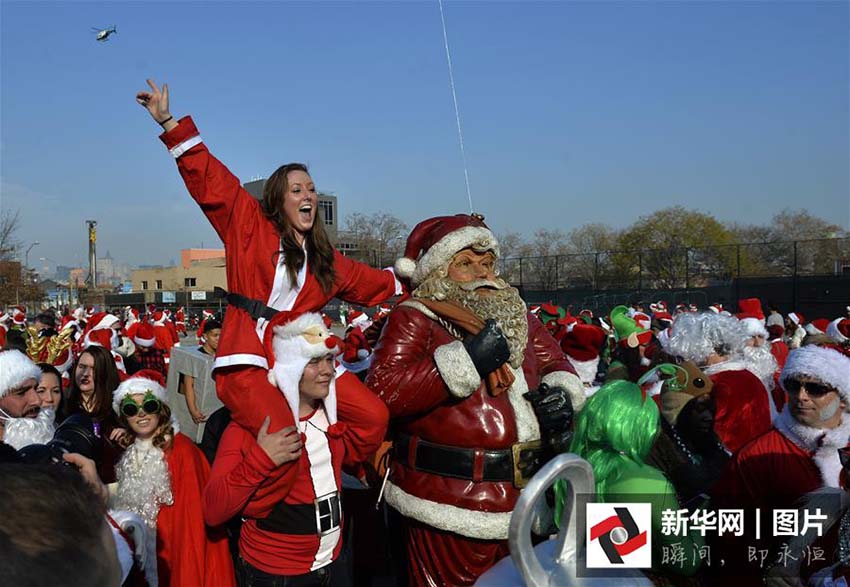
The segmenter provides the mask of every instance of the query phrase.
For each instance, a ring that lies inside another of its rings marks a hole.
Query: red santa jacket
[[[448,446],[477,449],[509,449],[516,443],[539,439],[539,427],[531,406],[521,395],[543,382],[568,388],[574,396],[584,398],[583,387],[557,344],[538,320],[529,318],[529,332],[522,368],[514,370],[516,379],[509,391],[494,398],[486,389],[461,343],[433,318],[433,313],[411,299],[397,306],[390,316],[375,351],[367,383],[387,404],[397,432],[411,436],[410,451],[414,453],[416,443],[422,440]],[[473,538],[506,539],[510,516],[520,491],[510,482],[473,481],[446,477],[412,469],[395,461],[385,495],[389,503],[403,514],[431,526]]]
[[[266,518],[270,506],[282,501],[287,504],[312,504],[323,486],[327,488],[329,480],[335,491],[341,491],[341,466],[357,466],[377,449],[385,435],[388,417],[387,409],[376,397],[361,387],[352,393],[349,388],[337,387],[338,423],[329,428],[322,409],[299,421],[304,447],[299,460],[281,465],[287,472],[289,482],[285,489],[273,495],[261,496],[257,492],[276,467],[256,441],[255,436],[234,422],[227,427],[218,447],[210,481],[204,495],[206,521],[210,524],[220,524],[239,513],[246,518],[240,536],[240,554],[253,566],[270,574],[289,575],[303,574],[330,563],[338,556],[342,544],[339,531],[327,536],[287,534],[265,530],[258,526],[258,518]],[[330,461],[320,458],[329,451]]]
[[[179,433],[174,436],[173,446],[165,452],[172,486],[173,504],[161,506],[157,519],[157,569],[160,587],[181,587],[187,585],[202,587],[215,587],[221,585],[235,585],[235,576],[226,535],[221,531],[205,527],[202,509],[203,490],[209,478],[210,468],[202,452],[184,435]]]
[[[283,258],[280,254],[280,237],[274,224],[262,214],[259,202],[242,187],[238,178],[208,152],[191,117],[180,119],[178,126],[159,137],[177,159],[178,168],[191,195],[199,205],[225,245],[227,283],[229,291],[263,302],[278,310],[290,310],[298,313],[319,311],[333,297],[362,306],[372,306],[402,292],[401,286],[392,273],[371,268],[334,251],[334,268],[336,277],[330,292],[325,292],[306,265],[302,270],[295,302],[281,299],[281,292],[288,280]],[[251,365],[268,368],[262,343],[266,320],[254,321],[245,310],[230,307],[225,316],[214,368],[238,365]]]
[[[745,369],[743,363],[732,360],[708,367],[703,370],[713,381],[713,394],[716,404],[715,431],[727,449],[734,453],[745,444],[769,430],[771,425],[770,395],[758,377]]]

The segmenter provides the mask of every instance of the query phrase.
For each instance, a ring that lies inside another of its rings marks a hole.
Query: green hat
[[[611,323],[615,331],[619,343],[627,345],[631,348],[635,348],[642,344],[647,344],[651,339],[652,334],[650,330],[642,328],[633,318],[628,315],[629,308],[623,305],[615,307],[611,312],[610,317]]]
[[[549,322],[564,318],[566,314],[566,310],[563,308],[554,304],[550,304],[541,304],[540,311],[538,317],[545,326]]]

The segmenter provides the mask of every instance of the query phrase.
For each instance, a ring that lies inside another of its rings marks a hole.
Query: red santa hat
[[[29,379],[35,379],[36,383],[40,380],[42,373],[40,369],[29,357],[17,350],[13,350],[0,351],[0,398],[5,397],[11,390],[19,387]]]
[[[355,310],[348,315],[348,323],[350,327],[359,327],[363,330],[365,330],[370,326],[372,322],[368,315],[361,311]]]
[[[54,359],[52,364],[60,373],[64,378],[73,364],[74,357],[70,347],[68,347],[59,353]]]
[[[498,241],[484,222],[484,217],[477,214],[457,214],[459,215],[434,217],[419,223],[413,230],[407,240],[404,256],[397,260],[394,267],[396,275],[409,280],[412,286],[416,287],[433,271],[447,265],[455,254],[466,248],[470,248],[478,252],[493,251],[498,257],[499,253]]]
[[[113,347],[112,342],[112,329],[96,329],[87,332],[83,339],[83,348],[87,348],[91,346],[100,346],[107,349],[112,350]]]
[[[532,315],[537,316],[537,315],[541,309],[541,305],[531,305],[529,309],[529,311]]]
[[[644,329],[649,330],[651,325],[651,320],[650,316],[643,312],[635,311],[632,316],[632,317],[638,325]]]
[[[850,358],[835,349],[813,345],[806,345],[790,352],[779,379],[780,385],[787,391],[785,385],[787,380],[803,376],[815,379],[836,389],[841,397],[850,410]]]
[[[155,334],[153,326],[149,323],[145,321],[139,323],[134,336],[133,341],[136,345],[143,347],[152,347],[155,342]]]
[[[713,312],[719,314],[724,311],[723,310],[723,305],[719,303],[716,303],[709,306],[708,309]]]
[[[598,358],[607,335],[603,329],[599,327],[578,322],[573,325],[564,336],[561,341],[561,347],[565,354],[571,358],[581,362],[589,361]]]
[[[780,325],[774,324],[767,328],[769,336],[770,341],[774,342],[781,339],[784,334],[784,328]]]
[[[211,318],[214,316],[214,312],[212,310],[204,309],[202,311],[202,317],[205,318]]]
[[[806,333],[813,334],[825,334],[830,324],[830,320],[825,318],[818,318],[811,321],[810,323],[805,325]]]
[[[121,382],[118,387],[114,390],[112,403],[113,411],[120,416],[120,405],[124,398],[131,395],[151,393],[164,404],[169,405],[168,394],[165,388],[165,382],[162,374],[157,371],[150,369],[143,369]]]
[[[765,316],[762,310],[761,303],[758,298],[739,299],[739,312],[735,315],[742,323],[746,331],[749,336],[761,336],[767,338],[768,334],[765,325]]]
[[[18,305],[11,308],[11,312],[12,322],[14,326],[22,327],[26,325],[27,319],[26,309],[23,305]]]
[[[788,314],[788,318],[792,321],[791,322],[798,326],[801,326],[805,324],[805,318],[801,313],[797,312],[792,312]]]
[[[825,332],[827,335],[835,341],[842,344],[850,341],[850,319],[846,318],[838,318],[829,323]]]
[[[101,312],[91,316],[87,322],[87,331],[102,329],[112,328],[112,326],[119,322],[119,319],[111,313]]]
[[[653,314],[653,318],[664,326],[668,326],[673,323],[673,318],[671,314],[665,310],[663,311],[658,311]]]
[[[153,322],[155,326],[160,326],[164,325],[168,318],[166,314],[162,311],[155,311],[152,315]]]
[[[323,321],[326,327],[326,328],[330,330],[333,324],[333,322],[331,318],[326,314],[322,311],[321,316]]]
[[[325,356],[330,353],[338,354],[342,347],[342,341],[325,327],[320,315],[312,312],[295,316],[290,312],[280,312],[271,320],[266,329],[264,343],[267,359],[270,366],[268,376],[270,383],[278,387],[285,397],[290,408],[295,422],[299,422],[300,394],[300,382],[305,367],[312,359]],[[331,378],[328,396],[323,400],[329,423],[333,426],[337,421],[337,411],[335,385],[335,378]]]

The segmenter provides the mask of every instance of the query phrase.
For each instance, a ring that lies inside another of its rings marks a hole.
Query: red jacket
[[[209,152],[191,118],[187,116],[180,120],[178,126],[160,136],[165,145],[174,153],[195,142],[177,158],[178,168],[191,195],[199,205],[225,245],[227,290],[265,303],[279,310],[289,310],[299,313],[319,311],[333,297],[365,307],[375,305],[401,292],[401,287],[391,272],[374,269],[350,259],[334,250],[334,266],[336,277],[330,292],[324,292],[308,266],[304,282],[293,304],[288,307],[277,299],[281,284],[288,278],[280,251],[280,236],[274,224],[262,214],[259,202],[242,187],[238,178]],[[237,365],[251,365],[268,368],[262,344],[262,336],[266,321],[255,322],[245,310],[230,307],[225,315],[220,342],[215,359],[214,369]]]
[[[258,528],[256,519],[265,517],[271,507],[280,501],[290,504],[314,503],[315,469],[311,469],[311,443],[326,438],[325,446],[329,447],[337,492],[341,489],[341,466],[357,466],[378,448],[386,432],[388,414],[385,406],[363,387],[353,394],[345,387],[337,387],[337,405],[339,422],[328,428],[325,435],[312,424],[316,414],[301,419],[300,428],[308,431],[299,461],[280,465],[288,482],[284,489],[273,494],[264,494],[258,491],[276,468],[250,432],[233,422],[227,427],[218,447],[210,481],[204,494],[204,509],[207,522],[212,525],[220,524],[237,514],[247,518],[240,533],[240,553],[254,567],[272,574],[291,575],[307,573],[317,564],[317,552],[326,547],[318,535],[294,535],[271,532]],[[331,561],[338,556],[342,541],[330,545],[333,551]]]
[[[714,384],[713,393],[716,403],[715,431],[727,449],[734,453],[749,441],[768,431],[771,427],[770,395],[756,375],[744,369],[741,363],[730,361],[720,367],[727,370],[712,372],[711,366],[705,370]]]
[[[397,432],[438,444],[477,449],[510,449],[515,443],[539,439],[539,428],[532,409],[521,393],[538,387],[541,381],[566,387],[584,398],[583,387],[557,344],[538,320],[528,319],[529,331],[522,368],[514,371],[516,379],[510,390],[495,398],[488,392],[462,346],[444,327],[423,312],[424,307],[413,300],[398,305],[389,317],[375,351],[367,383],[387,404]],[[388,502],[404,514],[428,525],[474,538],[506,539],[509,517],[520,491],[510,482],[470,481],[421,472],[394,461],[386,494]]]

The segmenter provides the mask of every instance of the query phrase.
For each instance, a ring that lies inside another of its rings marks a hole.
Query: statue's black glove
[[[541,438],[545,444],[556,454],[568,451],[572,436],[572,424],[574,413],[569,393],[563,387],[551,387],[542,382],[538,389],[525,393],[523,397],[531,403],[540,428]]]
[[[468,336],[463,342],[464,346],[479,374],[483,378],[506,362],[510,356],[510,352],[507,340],[495,320],[489,319],[479,333],[473,336]]]

